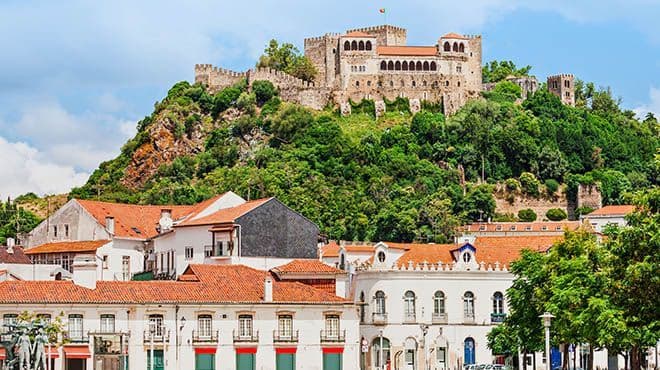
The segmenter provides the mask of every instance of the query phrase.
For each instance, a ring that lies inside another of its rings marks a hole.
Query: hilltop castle
[[[481,54],[481,37],[449,33],[439,38],[436,44],[428,46],[407,46],[407,29],[388,25],[349,30],[344,34],[329,34],[304,40],[304,52],[317,69],[317,75],[314,83],[309,83],[282,72],[268,69],[252,69],[245,72],[235,72],[205,64],[195,65],[195,82],[206,84],[212,90],[218,90],[231,85],[246,77],[249,83],[258,80],[268,80],[278,87],[283,99],[296,102],[314,109],[321,109],[330,103],[340,105],[344,114],[350,113],[349,99],[356,102],[366,99],[375,100],[377,113],[382,113],[385,108],[384,98],[390,101],[400,97],[409,98],[412,113],[421,109],[421,101],[436,103],[442,102],[446,114],[452,114],[469,99],[478,97],[482,89]]]
[[[343,34],[330,34],[304,39],[304,54],[316,66],[317,74],[314,83],[304,81],[280,71],[261,68],[251,69],[245,72],[237,72],[215,67],[209,64],[199,64],[195,66],[195,82],[204,84],[214,91],[230,86],[242,79],[247,79],[249,86],[255,80],[268,80],[278,88],[282,98],[315,109],[322,109],[329,104],[340,106],[342,114],[350,114],[351,108],[350,101],[358,102],[364,99],[374,100],[377,115],[381,115],[386,109],[385,100],[391,101],[399,97],[408,98],[412,114],[420,110],[422,101],[441,103],[445,114],[453,114],[470,99],[479,97],[481,90],[492,90],[493,84],[482,84],[482,36],[466,36],[451,32],[440,37],[434,45],[424,46],[407,46],[407,29],[388,25],[348,30]],[[565,104],[574,105],[573,75],[558,75],[548,77],[548,89],[560,97]],[[512,80],[523,89],[523,99],[538,89],[538,83],[534,77],[523,77]]]

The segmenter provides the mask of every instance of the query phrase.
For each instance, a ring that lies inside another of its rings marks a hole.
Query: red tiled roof
[[[95,240],[91,241],[68,241],[47,243],[25,250],[25,254],[29,255],[51,253],[74,253],[95,252],[97,249],[110,242],[109,240]]]
[[[436,46],[377,46],[377,54],[381,55],[402,56],[433,56],[437,55],[438,51]]]
[[[339,256],[339,252],[342,246],[341,246],[334,241],[330,241],[329,243],[321,247],[320,249],[322,257],[330,258]],[[373,252],[376,244],[347,244],[343,245],[344,250],[348,252],[359,253],[366,253]],[[397,249],[406,250],[410,248],[414,244],[406,243],[402,243],[384,242],[388,247],[392,249]]]
[[[328,265],[316,259],[296,259],[284,265],[272,269],[271,271],[279,275],[290,273],[303,273],[326,274],[342,274],[346,272],[344,271]]]
[[[320,253],[321,257],[338,257],[339,253],[340,247],[338,243],[334,241],[330,241],[328,244],[324,245],[320,248]]]
[[[463,230],[471,232],[503,232],[508,231],[525,232],[537,232],[541,231],[552,232],[556,232],[558,226],[560,231],[567,229],[570,230],[577,230],[581,225],[581,221],[561,221],[559,222],[503,222],[481,223],[475,223],[463,226]],[[515,230],[511,230],[511,227],[515,227]]]
[[[161,216],[161,210],[168,209],[172,211],[172,217],[174,220],[179,219],[191,212],[197,206],[151,205],[141,205],[113,203],[87,200],[75,200],[102,225],[106,227],[106,217],[114,217],[114,222],[115,236],[142,239],[147,239],[157,235],[156,227]]]
[[[453,244],[416,244],[415,246],[403,254],[396,262],[398,267],[407,266],[411,260],[414,266],[425,262],[434,264],[440,262],[444,264],[453,262],[451,251],[457,248],[457,245]]]
[[[274,198],[266,198],[262,199],[250,201],[234,207],[221,209],[216,212],[206,216],[195,219],[190,217],[176,225],[174,227],[189,226],[195,226],[228,223],[233,223],[236,219],[245,214],[273,199]]]
[[[0,247],[0,263],[5,264],[31,264],[30,258],[26,256],[24,251],[22,247],[18,246],[13,246],[13,253],[8,253],[7,247]]]
[[[3,303],[41,303],[48,304],[77,303],[81,304],[110,303],[122,304],[133,303],[141,304],[152,303],[190,303],[194,304],[211,303],[263,303],[264,279],[272,275],[268,272],[257,270],[241,265],[191,265],[182,276],[184,281],[132,281],[128,282],[106,281],[98,281],[95,289],[88,289],[77,285],[70,281],[10,281],[0,282],[0,297],[3,297]],[[300,303],[305,304],[324,303],[349,303],[346,299],[295,281],[279,281],[273,278],[273,303]],[[190,278],[195,275],[199,281]]]
[[[345,36],[350,37],[366,37],[375,38],[375,36],[368,34],[364,32],[358,31],[350,31],[352,32],[348,32]]]
[[[451,32],[452,33],[448,33],[442,36],[442,38],[460,39],[466,39],[468,38],[462,35],[457,33]]]
[[[597,216],[624,216],[631,213],[635,210],[635,205],[609,205],[594,211],[584,217]]]

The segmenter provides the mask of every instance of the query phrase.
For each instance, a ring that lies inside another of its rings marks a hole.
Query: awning
[[[275,347],[276,354],[295,354],[297,350],[297,348],[295,347],[277,347],[276,349]]]
[[[65,358],[72,359],[84,359],[91,358],[91,354],[88,346],[64,346],[64,354]]]
[[[342,347],[323,347],[322,349],[322,353],[327,354],[340,354],[344,352],[344,348]]]
[[[196,347],[194,348],[195,354],[215,354],[216,352],[216,348],[214,347]]]
[[[0,360],[5,360],[6,357],[6,353],[4,348],[0,348]]]
[[[235,350],[236,354],[256,354],[257,350],[257,347],[236,347]]]
[[[218,225],[209,229],[210,232],[232,232],[234,228],[234,225]]]
[[[46,347],[46,355],[45,355],[47,358],[50,352],[50,358],[59,358],[59,352],[57,347],[53,346],[51,346],[49,351],[48,347]]]

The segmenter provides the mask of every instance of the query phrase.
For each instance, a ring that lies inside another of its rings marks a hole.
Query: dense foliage
[[[291,75],[307,81],[313,81],[317,73],[316,69],[309,59],[300,53],[298,49],[293,44],[285,43],[280,45],[277,40],[271,39],[263,54],[260,58],[257,67],[262,68],[271,68],[276,70],[283,71]]]
[[[41,220],[31,212],[19,206],[16,201],[9,199],[5,202],[0,202],[0,245],[4,245],[7,238],[17,238],[17,234],[30,232]],[[28,194],[21,197],[20,200],[26,200],[32,196],[37,197],[33,194]]]
[[[486,83],[496,83],[504,80],[510,76],[517,77],[528,76],[532,66],[526,66],[518,69],[513,61],[492,61],[486,64],[482,68],[482,80]]]
[[[343,118],[333,109],[316,112],[280,100],[270,83],[256,81],[249,90],[244,82],[211,95],[201,86],[180,82],[173,87],[152,114],[138,123],[138,134],[124,146],[118,158],[101,164],[84,186],[73,191],[71,196],[143,203],[195,203],[222,191],[231,190],[245,197],[275,196],[318,224],[327,236],[345,239],[447,241],[453,237],[453,224],[495,216],[494,182],[506,182],[506,187],[530,196],[541,196],[557,189],[560,182],[568,182],[568,196],[574,196],[579,183],[597,183],[603,190],[605,204],[622,202],[626,193],[657,184],[659,171],[653,160],[658,144],[658,123],[655,118],[639,121],[627,112],[615,110],[587,106],[576,108],[563,105],[557,97],[542,89],[521,104],[512,102],[509,88],[496,89],[485,99],[470,101],[453,116],[446,118],[431,104],[413,117],[409,113],[406,98],[388,102],[387,114],[375,119],[371,100],[353,104],[361,112]],[[200,130],[204,133],[206,142],[202,150],[162,165],[157,175],[135,188],[121,182],[134,152],[150,139],[150,128],[164,122],[175,122],[182,138]]]

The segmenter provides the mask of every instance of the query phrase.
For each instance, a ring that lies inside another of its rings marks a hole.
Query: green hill
[[[493,92],[484,94],[484,99],[471,101],[453,116],[446,118],[433,106],[411,117],[404,99],[388,103],[388,114],[377,119],[373,115],[373,102],[367,101],[354,105],[353,115],[344,118],[331,108],[317,113],[279,100],[272,84],[257,80],[249,93],[243,84],[226,89],[214,95],[208,94],[204,87],[182,82],[176,84],[151,115],[138,122],[138,134],[126,144],[117,158],[101,164],[85,185],[72,191],[70,196],[140,203],[193,203],[229,189],[249,198],[275,196],[319,224],[322,231],[332,238],[368,240],[407,240],[445,241],[452,236],[454,227],[462,222],[493,216],[495,205],[492,195],[493,185],[478,185],[483,171],[487,183],[491,184],[530,172],[542,182],[552,179],[574,185],[579,182],[600,182],[606,204],[623,202],[627,192],[657,184],[659,175],[653,158],[659,145],[657,120],[650,115],[643,121],[636,120],[632,112],[620,110],[617,102],[608,91],[591,92],[577,108],[562,105],[559,99],[543,88],[521,104],[515,102],[521,91],[510,82],[501,82]]]

